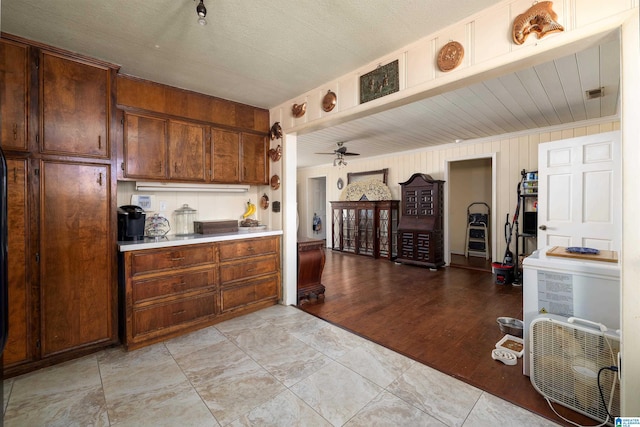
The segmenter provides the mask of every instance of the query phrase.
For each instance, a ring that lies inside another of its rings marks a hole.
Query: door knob
[[[541,230],[545,230],[547,229],[546,225],[540,225],[538,228]]]

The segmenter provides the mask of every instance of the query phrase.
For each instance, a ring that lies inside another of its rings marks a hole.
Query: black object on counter
[[[146,216],[145,212],[141,207],[133,205],[126,205],[118,207],[118,241],[144,240],[145,221]]]

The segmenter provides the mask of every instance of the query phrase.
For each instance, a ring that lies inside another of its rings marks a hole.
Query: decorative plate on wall
[[[280,179],[278,175],[274,175],[271,177],[270,184],[271,188],[275,190],[277,190],[280,186]]]
[[[459,66],[463,59],[464,55],[464,48],[460,43],[455,41],[451,41],[442,47],[438,55],[437,62],[438,66],[440,70],[445,72],[450,71],[454,69]]]

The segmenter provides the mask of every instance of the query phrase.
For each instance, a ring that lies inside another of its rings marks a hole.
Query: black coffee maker
[[[130,241],[141,240],[144,238],[145,220],[146,215],[144,211],[141,207],[133,205],[125,205],[118,208],[118,241]]]

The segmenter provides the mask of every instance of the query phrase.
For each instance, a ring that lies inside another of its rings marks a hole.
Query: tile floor
[[[359,426],[551,426],[556,424],[460,381],[345,331],[296,308],[279,305],[221,323],[185,336],[127,353],[118,347],[5,381],[5,426]]]

